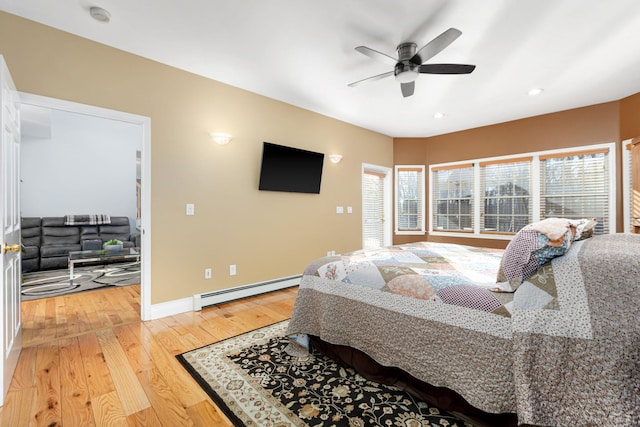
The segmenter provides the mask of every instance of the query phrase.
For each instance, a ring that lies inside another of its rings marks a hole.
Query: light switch
[[[190,216],[195,215],[195,205],[191,203],[187,203],[189,204],[186,204],[186,215]]]
[[[347,212],[348,214],[352,214],[353,212],[353,208],[350,206],[347,207]]]
[[[344,212],[344,208],[341,206],[337,206],[336,209],[336,213],[339,214],[343,214]]]

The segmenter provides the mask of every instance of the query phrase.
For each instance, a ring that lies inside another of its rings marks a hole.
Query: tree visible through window
[[[514,233],[532,221],[531,210],[532,199],[530,193],[531,157],[504,161],[482,162],[480,166],[481,189],[484,195],[483,202],[481,206],[481,231],[488,232],[501,232]]]
[[[608,150],[598,150],[591,152],[577,153],[549,156],[541,156],[541,213],[543,218],[552,217],[559,217],[575,219],[586,218],[597,218],[598,223],[595,232],[599,234],[609,228],[608,223],[609,219],[608,210],[609,201],[608,170]]]
[[[615,181],[615,143],[582,147],[579,151],[561,150],[532,153],[526,155],[474,160],[464,164],[447,164],[433,165],[430,169],[431,231],[466,232],[477,234],[488,234],[492,233],[513,234],[529,223],[552,217],[558,217],[574,219],[597,218],[596,234],[608,233],[615,229],[615,200],[611,195]]]
[[[432,168],[433,213],[432,218],[434,230],[459,231],[473,231],[473,164],[469,164],[452,167]]]

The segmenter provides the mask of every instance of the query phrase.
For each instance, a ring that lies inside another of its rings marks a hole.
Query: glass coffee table
[[[124,248],[118,251],[102,250],[78,251],[73,251],[69,252],[68,263],[70,278],[70,285],[73,285],[74,271],[74,266],[77,264],[99,262],[107,263],[133,259],[140,261],[140,248],[134,247],[136,248]]]

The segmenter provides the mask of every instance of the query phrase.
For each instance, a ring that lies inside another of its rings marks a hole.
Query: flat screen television
[[[267,142],[263,142],[263,150],[259,184],[259,190],[305,193],[319,194],[320,190],[324,158],[324,154],[306,150],[274,144]]]

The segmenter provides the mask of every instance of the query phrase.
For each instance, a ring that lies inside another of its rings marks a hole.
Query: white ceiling
[[[394,137],[429,136],[615,100],[640,92],[640,0],[397,0],[393,1],[373,0],[192,0],[179,2],[174,0],[0,0],[0,9],[123,50]],[[395,48],[401,42],[414,41],[419,48],[450,27],[458,28],[464,34],[427,63],[460,63],[478,66],[471,75],[419,75],[414,96],[403,99],[398,83],[391,77],[352,88],[346,84],[391,70],[389,66],[354,51],[360,44],[396,57]],[[112,19],[107,25],[91,19],[88,7],[99,6],[109,10]],[[545,90],[534,98],[526,93],[536,86]],[[432,117],[437,111],[445,115],[440,120]]]

